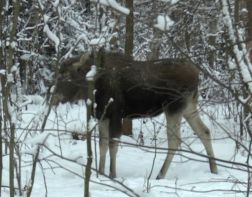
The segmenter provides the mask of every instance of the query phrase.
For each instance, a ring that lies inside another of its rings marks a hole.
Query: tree
[[[126,6],[130,11],[129,15],[126,16],[126,25],[125,42],[125,54],[132,57],[133,53],[134,45],[134,8],[133,4],[134,5],[133,0],[126,0]],[[122,131],[124,135],[132,136],[133,135],[132,130],[132,120],[125,118],[123,121]]]
[[[248,35],[247,39],[248,41],[248,45],[249,57],[251,64],[252,62],[252,1],[248,0],[246,1],[247,5],[247,12],[248,14],[247,19],[248,23],[247,21],[248,32],[247,35]]]
[[[15,193],[14,184],[15,158],[15,149],[16,145],[15,138],[15,131],[16,123],[13,116],[11,112],[11,107],[9,106],[9,102],[12,101],[11,89],[14,82],[14,76],[15,72],[12,71],[17,65],[15,54],[16,50],[15,46],[17,46],[17,39],[18,19],[19,15],[20,1],[18,0],[12,3],[11,4],[12,8],[11,12],[6,15],[8,16],[3,19],[1,15],[1,20],[2,24],[6,25],[6,22],[9,20],[11,24],[9,29],[6,31],[4,36],[2,31],[1,35],[6,39],[4,45],[1,51],[1,56],[4,57],[3,66],[2,64],[5,75],[1,76],[1,83],[2,95],[4,95],[2,98],[2,106],[4,121],[4,129],[6,133],[8,133],[9,160],[9,177],[10,197],[14,197]],[[1,14],[7,14],[2,12]]]
[[[151,9],[152,11],[150,19],[150,28],[152,28],[153,34],[153,38],[151,39],[150,46],[150,51],[147,58],[149,60],[154,60],[159,58],[160,52],[161,43],[162,31],[159,30],[154,27],[156,16],[157,18],[158,2],[154,0],[152,2],[152,7]]]

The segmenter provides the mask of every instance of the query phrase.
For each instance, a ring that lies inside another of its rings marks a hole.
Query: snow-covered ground
[[[166,151],[160,149],[156,155],[154,148],[148,148],[148,146],[155,146],[154,129],[157,134],[157,138],[156,143],[158,147],[167,147],[167,143],[165,129],[165,120],[163,115],[156,118],[141,120],[134,120],[134,139],[124,136],[120,139],[125,143],[121,143],[119,148],[117,160],[117,177],[114,181],[100,175],[98,176],[93,170],[91,180],[92,182],[90,188],[92,197],[118,197],[129,196],[154,197],[179,196],[188,197],[245,196],[241,191],[246,192],[247,186],[247,178],[248,174],[244,168],[226,163],[218,163],[231,168],[218,166],[219,174],[211,174],[209,168],[206,158],[181,151],[175,157],[169,169],[165,179],[161,180],[155,179],[166,156]],[[22,185],[29,185],[29,180],[31,173],[31,158],[30,154],[34,152],[37,143],[45,142],[45,146],[43,147],[39,156],[40,162],[37,169],[34,186],[32,194],[33,197],[82,197],[84,192],[84,168],[81,164],[85,163],[86,159],[86,141],[75,141],[71,139],[70,131],[85,131],[86,126],[85,121],[85,105],[80,101],[78,105],[60,105],[57,109],[52,111],[47,122],[46,131],[42,134],[32,131],[26,137],[25,143],[22,147]],[[247,159],[246,154],[242,154],[242,151],[236,151],[234,140],[227,138],[227,134],[219,126],[223,127],[232,134],[237,124],[223,118],[222,111],[216,107],[202,108],[212,116],[217,117],[218,124],[210,120],[209,115],[202,113],[204,121],[211,129],[213,138],[213,145],[216,157],[223,160],[239,162],[245,164]],[[200,153],[205,154],[203,147],[186,123],[183,122],[181,131],[183,138],[183,144],[181,148],[185,150],[192,150]],[[42,109],[41,105],[30,104],[23,115],[22,128],[30,128],[32,124],[32,118]],[[4,176],[3,185],[8,185],[8,158],[4,158]],[[141,129],[144,133],[144,143],[147,147],[137,147],[130,144],[139,144],[138,136]],[[99,156],[98,139],[93,144],[93,151],[94,155],[93,166],[95,168],[96,152]],[[20,129],[17,134],[23,139],[26,133]],[[8,190],[3,188],[3,196],[9,196]],[[109,163],[109,157],[107,157],[106,172],[108,175]],[[238,168],[245,170],[244,171],[233,169]],[[153,172],[150,172],[154,163]],[[66,129],[69,132],[61,132]]]

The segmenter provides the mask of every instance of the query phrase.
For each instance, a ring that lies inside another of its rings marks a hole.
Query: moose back
[[[110,177],[116,177],[116,157],[118,146],[118,140],[112,140],[120,137],[122,133],[122,118],[131,118],[152,117],[164,112],[166,116],[167,122],[168,152],[162,167],[156,179],[164,178],[169,167],[175,152],[181,144],[180,129],[181,120],[183,116],[200,139],[204,146],[209,159],[210,169],[212,173],[217,173],[217,167],[215,162],[209,129],[205,125],[200,118],[197,108],[198,86],[199,71],[194,65],[183,59],[166,59],[150,61],[135,61],[124,54],[100,51],[95,59],[92,53],[83,54],[77,57],[71,58],[63,62],[60,69],[53,102],[56,105],[62,102],[73,102],[82,99],[87,99],[87,85],[85,77],[90,68],[94,63],[98,65],[98,73],[95,78],[95,100],[97,107],[95,110],[95,115],[99,122],[99,143],[100,149],[99,172],[104,173],[106,154],[109,149],[110,156]]]

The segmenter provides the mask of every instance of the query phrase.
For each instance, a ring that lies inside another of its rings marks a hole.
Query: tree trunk
[[[85,172],[85,178],[84,197],[89,197],[90,195],[89,185],[90,181],[91,174],[92,156],[92,152],[91,141],[92,133],[91,128],[88,127],[90,126],[87,126],[87,162]],[[88,97],[91,101],[92,100],[94,99],[90,99],[93,97],[93,92],[94,86],[92,81],[89,81],[88,84]],[[91,119],[92,102],[89,104],[87,104],[87,125],[89,125],[89,123]]]
[[[131,10],[130,11],[129,15],[127,15],[126,20],[126,30],[125,47],[125,54],[129,56],[132,56],[133,52],[134,45],[133,40],[134,42],[134,24],[133,7],[133,0],[126,0],[126,7]]]
[[[0,118],[0,186],[2,189],[2,177],[3,173],[2,175],[3,163],[3,153],[2,146],[3,138],[2,121],[2,102],[0,99],[0,113],[1,111]],[[3,38],[3,24],[4,18],[3,20],[4,15],[3,8],[4,4],[2,0],[0,2],[0,38]],[[4,65],[3,58],[2,47],[0,47],[0,65]],[[0,197],[2,196],[1,189],[0,191]]]
[[[248,43],[247,47],[249,52],[249,59],[251,64],[252,62],[252,2],[251,0],[247,0],[247,10],[248,14],[247,18],[248,16],[247,21],[248,21],[247,26],[248,32],[247,37]]]
[[[150,17],[150,26],[152,27],[153,31],[153,37],[150,43],[150,51],[147,56],[147,59],[150,60],[158,59],[159,58],[161,42],[161,38],[163,34],[163,32],[155,28],[154,27],[155,19],[157,16],[158,15],[157,10],[158,10],[157,5],[157,1],[153,0],[152,3],[152,15]]]
[[[122,129],[123,135],[129,136],[133,136],[133,131],[132,133],[133,128],[133,124],[131,119],[125,118],[123,120]]]
[[[87,142],[87,146],[86,144],[87,150],[87,162],[85,172],[84,191],[84,197],[90,197],[90,189],[89,187],[91,175],[92,171],[91,170],[93,158],[92,148],[91,144],[92,140],[92,128],[90,128],[90,123],[92,116],[92,106],[94,101],[94,97],[93,93],[94,89],[94,83],[93,79],[87,79],[88,89],[88,99],[86,103],[87,103],[87,136],[86,134]],[[100,66],[102,65],[98,65],[96,66]]]
[[[11,99],[10,94],[11,85],[11,81],[8,81],[8,79],[7,75],[11,75],[11,69],[14,63],[14,56],[15,48],[11,47],[8,47],[6,54],[7,52],[6,69],[6,74],[1,81],[2,82],[3,104],[3,112],[5,121],[7,122],[10,127],[9,134],[9,181],[10,193],[10,197],[15,197],[14,178],[15,166],[14,162],[14,158],[15,136],[15,124],[12,120],[12,118],[8,104],[9,100]],[[8,16],[12,20],[10,20],[12,24],[12,28],[10,32],[10,43],[16,42],[16,38],[18,26],[18,22],[20,1],[16,0],[13,4],[13,13]]]
[[[91,11],[90,6],[90,0],[84,0],[84,5],[86,9],[85,13],[88,14],[90,14]]]
[[[125,54],[131,57],[132,57],[133,53],[134,43],[134,23],[133,6],[133,0],[126,0],[126,7],[130,9],[130,12],[128,16],[127,14],[126,21],[126,30],[125,47]],[[123,121],[122,131],[124,135],[131,136],[133,135],[132,130],[132,120],[125,118]]]
[[[209,46],[210,46],[214,47],[216,44],[216,40],[217,24],[217,20],[212,19],[212,21],[210,21],[209,26],[209,33],[208,42]],[[214,62],[216,62],[215,57],[215,53],[216,55],[215,51],[210,51],[210,53],[208,55],[208,61],[210,68],[213,68],[214,66]]]

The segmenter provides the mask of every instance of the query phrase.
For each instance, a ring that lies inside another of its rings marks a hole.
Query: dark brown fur
[[[198,78],[198,69],[193,65],[182,59],[168,59],[149,61],[145,62],[139,61],[134,61],[128,57],[118,53],[106,53],[98,59],[101,67],[95,81],[95,87],[96,91],[95,100],[97,104],[96,117],[100,119],[110,98],[113,98],[114,102],[109,105],[104,117],[114,121],[110,121],[110,131],[111,137],[119,137],[121,134],[121,119],[126,117],[131,118],[148,117],[155,116],[161,113],[166,109],[171,113],[175,113],[186,107],[186,98],[191,94],[197,94]],[[87,94],[87,89],[85,76],[93,62],[92,56],[77,68],[73,68],[73,64],[79,61],[81,56],[68,59],[63,63],[60,72],[56,93],[62,94],[61,102],[73,102],[80,99],[85,99]]]

